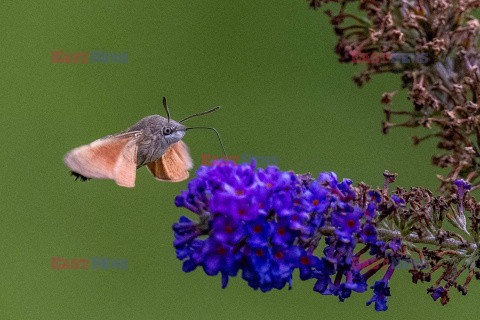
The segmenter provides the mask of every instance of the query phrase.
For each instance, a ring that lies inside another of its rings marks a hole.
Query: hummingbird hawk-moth
[[[217,107],[201,113],[192,115],[178,122],[170,119],[170,113],[164,96],[163,104],[167,114],[167,118],[157,115],[149,115],[124,131],[117,134],[106,136],[86,145],[81,146],[72,150],[65,155],[64,162],[71,170],[72,174],[84,181],[91,178],[104,179],[112,179],[121,187],[135,187],[136,170],[141,167],[146,166],[153,175],[155,179],[163,181],[178,182],[185,180],[189,177],[189,170],[193,168],[193,163],[187,146],[182,140],[187,130],[192,129],[209,129],[214,130],[218,137],[223,150],[226,155],[219,133],[216,129],[208,127],[186,127],[181,123],[193,117],[210,113],[221,108]]]

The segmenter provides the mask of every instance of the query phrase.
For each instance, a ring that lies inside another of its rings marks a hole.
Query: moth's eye
[[[165,135],[169,135],[171,134],[173,130],[171,128],[167,127],[166,126],[163,130],[163,134]]]

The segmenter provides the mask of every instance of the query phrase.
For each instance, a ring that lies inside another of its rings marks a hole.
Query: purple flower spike
[[[366,189],[362,196],[357,196],[360,188],[352,187],[352,181],[344,178],[340,184],[334,172],[321,173],[318,180],[281,171],[274,167],[255,169],[255,163],[227,166],[220,162],[210,167],[201,167],[197,172],[197,177],[189,182],[188,191],[183,191],[175,200],[176,204],[195,213],[198,220],[193,221],[183,216],[173,226],[175,239],[174,244],[178,259],[183,260],[183,271],[188,272],[202,268],[206,274],[212,276],[220,274],[223,289],[227,286],[230,277],[235,277],[240,270],[242,278],[254,289],[265,292],[275,289],[292,288],[293,274],[297,269],[300,280],[315,279],[313,290],[324,295],[336,295],[340,301],[344,301],[354,293],[363,293],[371,286],[375,294],[366,304],[375,303],[375,311],[387,311],[387,297],[391,295],[388,283],[405,250],[402,250],[402,239],[395,237],[383,242],[377,227],[387,213],[404,211],[406,206],[403,197],[391,196],[393,204],[386,202],[378,192]],[[367,283],[370,277],[387,267],[383,279],[372,285]],[[323,254],[316,248],[324,241]],[[360,243],[363,249],[356,249]],[[361,255],[371,255],[367,259]]]

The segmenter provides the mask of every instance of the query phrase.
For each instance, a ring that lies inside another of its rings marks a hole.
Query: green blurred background
[[[300,173],[332,170],[345,177],[375,185],[381,184],[384,169],[399,173],[396,185],[438,188],[435,174],[440,172],[429,163],[435,148],[434,142],[413,147],[408,129],[393,130],[387,137],[381,134],[382,108],[380,104],[381,93],[398,89],[400,82],[395,76],[379,76],[361,90],[350,79],[362,67],[338,63],[333,50],[336,39],[323,12],[309,9],[306,1],[196,1],[29,1],[1,2],[0,9],[2,71],[0,75],[2,133],[1,217],[2,267],[0,273],[0,319],[238,319],[325,318],[438,317],[474,315],[478,308],[471,307],[480,297],[479,285],[473,281],[469,295],[452,294],[452,302],[443,308],[426,293],[427,284],[413,285],[406,270],[396,272],[391,283],[392,292],[387,313],[378,313],[364,305],[372,293],[357,294],[343,303],[333,296],[322,296],[312,291],[313,281],[301,282],[295,274],[293,290],[273,291],[265,294],[251,290],[241,278],[232,279],[226,289],[222,291],[220,277],[208,277],[201,269],[186,275],[175,256],[171,226],[186,210],[174,207],[174,197],[187,186],[187,181],[175,184],[154,181],[146,169],[138,170],[136,188],[120,188],[111,181],[74,182],[61,158],[70,149],[124,129],[149,114],[163,114],[161,99],[166,95],[173,118],[178,119],[220,104],[223,108],[214,114],[192,120],[189,124],[214,126],[219,130],[230,155],[278,156],[279,168]],[[128,52],[128,64],[51,64],[51,51],[68,52]],[[128,259],[128,270],[51,270],[51,257]],[[203,154],[221,155],[221,148],[212,132],[192,131],[183,139],[189,146],[197,170]],[[396,98],[400,105],[410,106],[409,102]]]

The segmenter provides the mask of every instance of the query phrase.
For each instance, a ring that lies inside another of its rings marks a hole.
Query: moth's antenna
[[[189,116],[185,118],[178,122],[181,123],[191,118],[198,116],[204,115],[215,111],[219,109],[221,107],[219,106],[216,107],[211,109],[203,112],[201,113],[196,114]]]
[[[215,128],[211,127],[189,127],[185,129],[187,130],[192,129],[208,129],[213,130],[216,134],[218,138],[221,145],[223,151],[227,159],[228,162],[229,158],[226,152],[222,141],[219,133]],[[217,109],[219,108],[218,106]],[[211,111],[214,109],[210,110]]]
[[[170,120],[170,115],[168,107],[166,102],[166,98],[164,96],[163,99],[163,105],[166,111],[168,119],[168,123]]]

